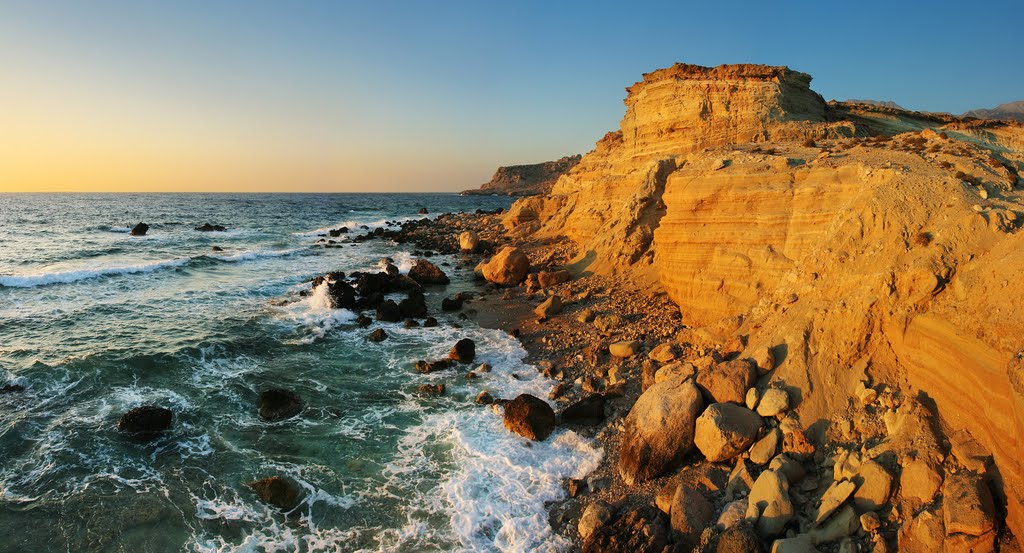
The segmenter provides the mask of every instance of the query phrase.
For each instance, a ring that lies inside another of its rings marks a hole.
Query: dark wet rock
[[[210,249],[215,252],[222,252],[224,251],[222,247],[215,245]]]
[[[402,300],[398,305],[401,316],[407,318],[421,318],[427,316],[428,312],[425,297],[423,293],[418,291],[414,291],[409,293],[408,297]]]
[[[377,309],[385,300],[384,294],[379,292],[375,292],[361,297],[356,301],[355,307],[359,309]]]
[[[430,262],[423,259],[417,259],[407,275],[419,284],[428,285],[438,284],[445,285],[450,283],[449,277],[437,266]]]
[[[445,391],[445,385],[440,383],[438,384],[423,384],[417,387],[417,392],[421,394],[428,395],[433,395],[437,396],[444,395]]]
[[[253,489],[264,502],[286,511],[292,510],[299,506],[303,499],[303,490],[299,485],[290,479],[278,476],[273,476],[246,484]]]
[[[555,426],[555,413],[548,403],[537,397],[527,394],[522,394],[504,406],[504,424],[507,429],[531,440],[544,440],[551,434]]]
[[[336,238],[340,236],[349,232],[349,229],[346,227],[339,227],[341,228],[330,230],[329,233],[330,237]]]
[[[475,399],[475,403],[481,405],[488,405],[494,403],[494,399],[490,393],[486,391],[481,391]]]
[[[449,354],[449,358],[454,361],[461,363],[471,363],[475,357],[475,344],[472,339],[465,338],[460,340],[454,345]]]
[[[364,314],[360,313],[358,317],[357,317],[355,321],[358,326],[365,328],[372,324],[372,319],[368,317]]]
[[[199,227],[195,227],[194,230],[202,232],[224,232],[228,229],[224,226],[220,225],[214,225],[209,223],[205,223],[205,224]]]
[[[6,384],[0,388],[0,394],[15,393],[20,393],[25,391],[27,389],[23,386],[18,384]]]
[[[389,322],[397,322],[403,319],[399,306],[392,300],[386,300],[377,307],[376,314],[376,318],[378,321]]]
[[[118,425],[119,429],[137,439],[144,440],[150,440],[155,438],[161,433],[170,429],[173,422],[173,413],[168,409],[156,406],[147,405],[134,408],[125,413],[120,419]]]
[[[388,336],[385,330],[381,328],[378,328],[373,331],[367,336],[367,340],[374,342],[381,342],[387,339]]]
[[[347,283],[340,279],[332,282],[328,285],[328,291],[332,304],[335,308],[354,309],[357,305],[355,289]]]
[[[410,318],[407,318],[403,323],[404,328],[416,328],[420,326],[420,323],[414,319]]]
[[[428,214],[428,211],[426,207],[421,207],[418,211],[419,214]]]
[[[393,278],[399,276],[400,272],[398,267],[392,263],[385,264],[385,271],[389,276]]]
[[[585,397],[571,404],[562,411],[561,418],[562,422],[568,424],[591,425],[597,425],[604,421],[605,417],[604,407],[606,402],[603,394],[590,394]]]
[[[661,553],[669,544],[670,533],[666,515],[653,506],[642,506],[630,511],[607,523],[598,527],[583,544],[583,553]]]
[[[134,226],[129,233],[133,236],[142,236],[146,235],[149,229],[149,225],[143,222],[141,222]]]
[[[447,312],[452,312],[460,310],[463,306],[462,302],[454,299],[448,298],[442,299],[441,307],[442,311]]]
[[[450,368],[454,365],[454,362],[448,359],[445,359],[431,362],[429,362],[422,360],[416,362],[415,367],[416,371],[422,373],[426,374]]]
[[[302,410],[302,404],[298,395],[293,392],[283,389],[277,388],[273,388],[262,392],[259,399],[259,414],[261,418],[267,421],[276,421],[291,418],[299,414]]]
[[[365,297],[375,293],[386,294],[391,292],[390,284],[391,278],[386,272],[379,272],[377,273],[353,273],[353,278],[355,278],[355,285],[358,290],[359,295]]]
[[[432,317],[427,317],[423,323],[423,327],[436,327],[438,326],[438,322],[436,318]]]

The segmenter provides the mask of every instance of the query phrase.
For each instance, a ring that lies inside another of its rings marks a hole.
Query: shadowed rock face
[[[966,429],[995,458],[998,490],[1006,495],[1009,527],[1024,536],[1024,389],[1018,354],[1024,349],[1024,310],[1014,307],[1024,295],[1024,283],[1017,274],[1024,265],[1024,126],[853,104],[826,103],[809,88],[810,76],[781,67],[740,65],[711,68],[680,64],[650,73],[627,90],[626,111],[619,130],[606,135],[546,196],[516,201],[503,220],[509,232],[546,237],[567,236],[580,246],[573,270],[608,274],[629,273],[634,283],[658,282],[680,308],[684,325],[706,328],[723,337],[747,336],[746,358],[764,349],[774,352],[776,368],[767,378],[791,391],[796,412],[808,426],[844,410],[851,385],[866,374],[908,384],[905,396],[928,395],[950,427]]]

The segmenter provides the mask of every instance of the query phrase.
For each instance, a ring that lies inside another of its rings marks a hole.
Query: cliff
[[[494,194],[514,196],[531,196],[549,193],[555,181],[578,164],[582,156],[577,154],[542,163],[499,167],[495,172],[490,181],[484,184],[478,189],[467,190],[460,194],[466,195],[485,195]]]
[[[738,336],[746,345],[745,356],[770,347],[778,363],[767,379],[797,397],[797,412],[806,426],[835,424],[855,384],[866,379],[899,389],[904,396],[933,400],[945,431],[966,430],[993,459],[991,478],[1013,534],[1024,537],[1024,371],[1019,364],[1024,347],[1024,283],[1018,276],[1024,266],[1024,182],[1024,126],[962,120],[948,115],[919,113],[882,106],[826,102],[809,88],[811,77],[784,67],[737,65],[710,68],[680,64],[648,74],[628,89],[620,130],[608,134],[544,196],[516,201],[503,221],[510,233],[569,237],[580,248],[571,268],[579,273],[627,274],[638,284],[659,283],[679,307],[684,324],[721,336]]]

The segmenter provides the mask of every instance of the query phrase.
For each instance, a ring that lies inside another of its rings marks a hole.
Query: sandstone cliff
[[[797,412],[806,426],[826,426],[846,407],[851,387],[861,380],[883,383],[934,402],[945,430],[966,430],[994,460],[989,470],[1014,534],[1024,537],[1024,298],[1024,235],[1020,231],[1024,218],[1024,127],[1014,124],[962,121],[949,115],[916,113],[882,106],[826,102],[809,88],[810,76],[782,67],[739,65],[710,68],[681,64],[649,74],[627,89],[626,112],[619,130],[604,136],[579,164],[556,182],[548,196],[519,200],[503,220],[511,233],[570,237],[580,248],[573,270],[606,274],[629,273],[638,283],[659,282],[678,305],[685,324],[723,336],[741,336],[749,354],[771,347],[778,367],[766,377],[798,398]]]
[[[582,155],[573,155],[542,163],[499,167],[490,180],[479,188],[462,192],[463,195],[483,195],[494,194],[514,196],[531,196],[549,193],[555,181],[579,163]]]

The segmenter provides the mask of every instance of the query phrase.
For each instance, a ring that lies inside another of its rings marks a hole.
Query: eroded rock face
[[[462,194],[497,194],[513,196],[530,196],[549,193],[555,181],[578,163],[582,156],[574,155],[555,160],[542,163],[499,167],[489,182],[482,185],[479,189],[466,191]]]
[[[654,478],[677,466],[685,455],[693,449],[695,422],[704,405],[700,392],[691,379],[679,377],[654,384],[641,395],[625,419],[618,470],[624,481],[630,485]]]

